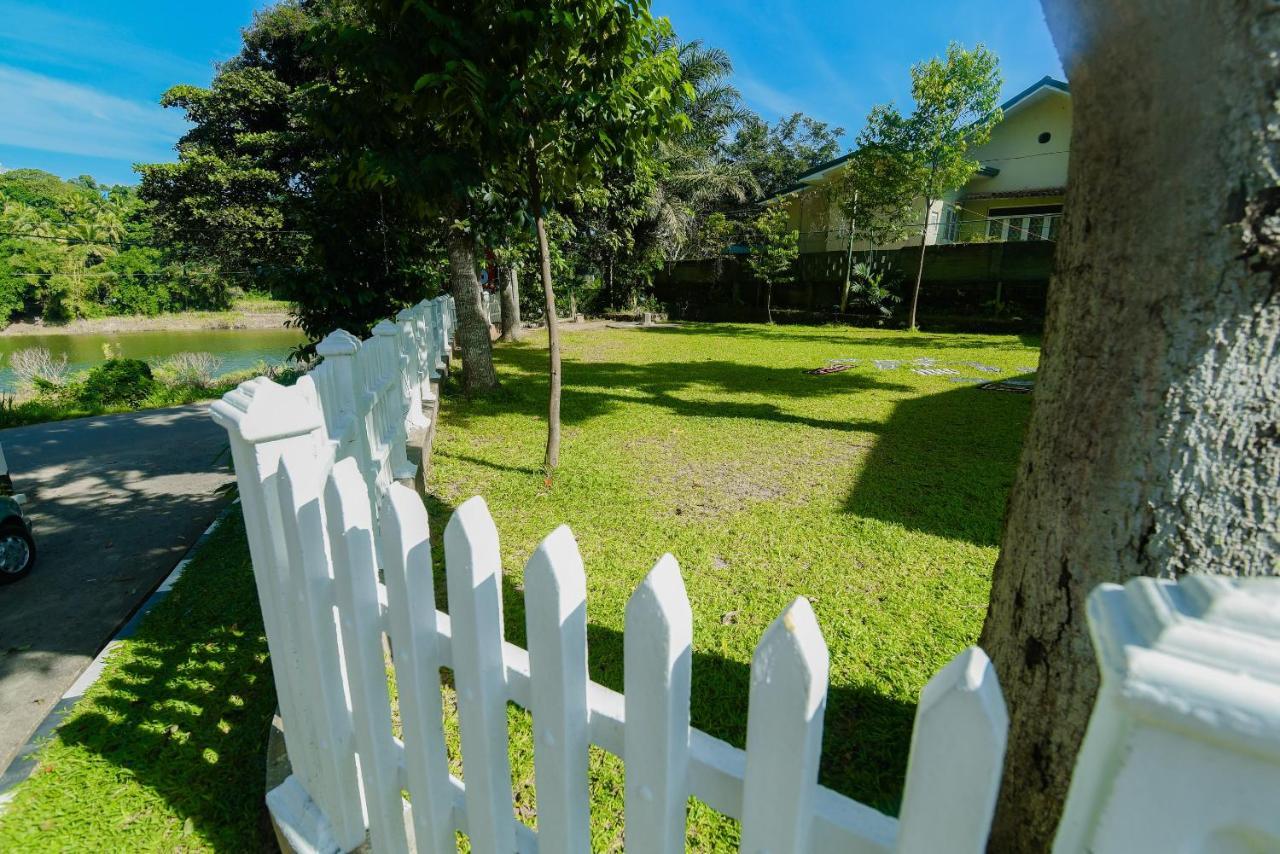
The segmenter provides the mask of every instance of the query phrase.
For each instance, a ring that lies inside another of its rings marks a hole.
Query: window
[[[994,240],[1005,241],[1029,241],[1052,240],[1056,238],[1058,225],[1062,212],[1062,205],[1038,205],[989,209],[987,221],[987,237]]]
[[[1051,133],[1047,131],[1039,134],[1038,141],[1040,144],[1044,144],[1048,143],[1051,139]]]

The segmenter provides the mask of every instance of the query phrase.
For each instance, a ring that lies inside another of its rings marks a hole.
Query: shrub
[[[204,352],[181,352],[168,357],[156,365],[156,372],[162,380],[170,384],[204,388],[212,384],[222,365],[222,361],[212,353]]]
[[[34,347],[15,351],[10,357],[10,365],[21,386],[27,387],[61,386],[67,377],[68,360],[65,354],[55,359],[46,348]]]
[[[136,407],[155,390],[155,381],[150,366],[140,359],[113,358],[95,367],[88,372],[79,391],[82,402],[88,405],[107,405],[126,404]]]

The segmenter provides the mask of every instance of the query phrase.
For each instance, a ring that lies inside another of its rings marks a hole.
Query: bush
[[[201,388],[205,388],[211,385],[218,374],[222,364],[221,360],[210,352],[181,352],[168,357],[157,364],[155,370],[160,379],[169,384]]]
[[[95,367],[88,372],[79,390],[81,401],[88,405],[107,405],[126,404],[137,407],[155,390],[155,381],[150,366],[140,359],[113,358]]]
[[[25,388],[51,386],[59,386],[66,380],[68,360],[65,354],[56,360],[46,348],[34,347],[15,351],[10,357],[10,365],[21,386]]]

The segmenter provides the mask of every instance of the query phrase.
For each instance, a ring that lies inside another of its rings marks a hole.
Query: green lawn
[[[998,366],[1006,378],[1036,364],[1038,341],[996,336],[922,335],[836,328],[699,325],[674,328],[568,331],[565,336],[564,448],[554,487],[546,488],[539,468],[544,440],[545,358],[541,334],[496,351],[504,389],[492,398],[470,401],[448,388],[433,455],[429,504],[436,544],[453,507],[475,493],[486,497],[503,539],[508,640],[524,644],[521,567],[541,537],[563,522],[575,530],[587,566],[590,673],[600,683],[622,689],[622,632],[625,600],[659,556],[670,550],[682,567],[694,615],[693,724],[740,746],[744,744],[750,652],[766,625],[797,594],[811,598],[832,655],[822,782],[888,812],[898,808],[915,699],[930,675],[978,636],[1003,512],[1029,407],[1027,396],[982,391],[908,369],[877,370],[869,360],[932,358],[969,376],[981,375],[963,361]],[[44,763],[0,821],[0,850],[74,847],[248,850],[261,846],[262,756],[273,697],[241,526],[225,525],[169,598],[110,662],[104,680],[44,753]],[[593,849],[618,850],[622,833],[621,763],[593,749]],[[528,715],[513,708],[511,731],[517,812],[528,822],[536,819]],[[694,803],[689,824],[690,850],[726,850],[736,844],[736,826]],[[852,370],[819,378],[801,373],[834,358],[861,358]],[[456,718],[448,721],[456,767]]]

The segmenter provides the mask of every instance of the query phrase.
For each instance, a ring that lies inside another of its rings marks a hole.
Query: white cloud
[[[6,65],[0,65],[0,144],[85,156],[144,161],[171,157],[171,147],[188,126],[179,114],[165,110],[157,105],[125,99],[88,87]]]

